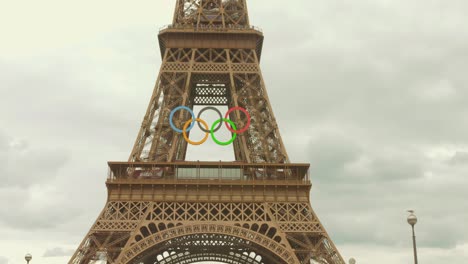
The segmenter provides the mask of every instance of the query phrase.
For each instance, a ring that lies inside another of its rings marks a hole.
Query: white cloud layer
[[[46,250],[43,256],[43,257],[47,258],[54,257],[69,257],[74,254],[74,250],[69,249],[65,249],[57,247],[55,248],[54,248]]]
[[[466,13],[468,2],[461,0],[445,1],[403,0],[313,1],[300,0],[286,3],[280,1],[248,1],[252,23],[263,28],[266,37],[262,58],[262,67],[269,94],[286,146],[293,161],[310,162],[313,183],[312,200],[314,208],[346,259],[354,257],[361,263],[408,263],[412,260],[410,227],[405,221],[407,209],[415,209],[420,219],[416,227],[421,264],[462,263],[468,258],[468,230],[462,223],[468,222],[467,192],[468,154],[468,74],[468,24]],[[105,181],[107,160],[126,160],[140,126],[160,63],[156,37],[158,27],[172,22],[173,2],[143,0],[138,2],[85,0],[75,3],[53,0],[38,1],[9,1],[0,11],[0,148],[0,231],[2,235],[0,263],[21,264],[25,253],[29,250],[37,263],[61,264],[67,261],[72,249],[76,248],[101,210],[106,198]],[[196,149],[190,149],[190,157],[198,157]]]

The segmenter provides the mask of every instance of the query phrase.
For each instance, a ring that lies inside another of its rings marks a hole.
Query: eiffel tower
[[[107,179],[108,199],[103,210],[68,264],[106,263],[111,264],[173,264],[180,263],[285,264],[314,263],[341,264],[345,263],[312,208],[310,198],[309,164],[290,163],[268,97],[259,65],[264,37],[260,30],[250,25],[246,0],[177,0],[172,24],[160,30],[158,37],[162,59],[162,65],[145,115],[128,162],[108,162],[109,174]],[[190,135],[188,125],[197,123],[209,130],[193,113],[194,106],[208,106],[213,112],[221,106],[234,109],[220,122],[228,120],[235,124],[227,127],[237,136],[233,142],[235,162],[190,162],[185,160]],[[187,107],[175,111],[179,107]]]

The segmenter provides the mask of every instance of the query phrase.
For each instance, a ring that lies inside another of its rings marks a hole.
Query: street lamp
[[[349,261],[349,264],[356,264],[356,260],[353,258],[352,257]]]
[[[417,264],[418,264],[417,256],[416,241],[415,232],[414,227],[418,220],[415,214],[414,215],[414,210],[408,210],[408,211],[410,214],[407,219],[408,223],[412,226],[413,243],[414,257],[414,263]]]
[[[32,255],[28,253],[28,254],[25,255],[25,259],[27,262],[29,264],[29,263],[31,260],[32,259]]]

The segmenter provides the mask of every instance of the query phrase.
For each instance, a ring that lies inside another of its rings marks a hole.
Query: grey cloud
[[[38,188],[27,189],[11,187],[7,189],[0,187],[0,215],[2,215],[0,222],[10,228],[25,230],[39,230],[56,229],[70,221],[82,213],[82,210],[78,210],[75,205],[69,203],[67,194],[63,192]]]
[[[61,167],[63,167],[67,160],[67,152],[61,148],[56,149],[40,148],[29,148],[25,142],[18,142],[10,141],[9,143],[7,138],[5,137],[0,138],[0,142],[8,142],[0,145],[0,175],[1,179],[0,188],[8,186],[11,187],[21,186],[23,189],[35,184],[45,183],[54,178],[57,174]]]
[[[364,182],[386,182],[405,179],[423,177],[423,162],[425,161],[423,154],[410,149],[399,148],[392,146],[381,145],[375,149],[375,146],[366,146],[367,142],[361,139],[352,139],[348,138],[352,131],[351,129],[346,136],[317,134],[314,139],[309,142],[307,156],[311,164],[311,171],[317,180],[330,183],[338,181],[342,183],[357,182],[361,184]]]
[[[384,6],[378,2],[354,2],[348,9],[339,8],[335,16],[327,16],[338,3],[310,4],[310,17],[292,16],[289,22],[279,24],[274,32],[285,32],[285,36],[273,41],[266,40],[265,57],[263,63],[267,83],[275,105],[294,105],[295,115],[319,127],[333,122],[344,129],[355,126],[361,129],[360,135],[375,139],[377,135],[388,140],[404,141],[430,143],[436,141],[447,143],[467,143],[468,126],[464,122],[468,109],[464,101],[468,92],[463,87],[468,80],[463,70],[466,60],[468,36],[453,29],[458,25],[463,14],[456,12],[443,22],[446,26],[441,29],[439,23],[429,21],[429,16],[438,17],[441,11],[436,5],[425,5],[424,20],[417,20],[408,13],[414,6],[402,9],[399,1]],[[279,113],[280,124],[291,124],[297,127],[300,119],[291,119],[287,111],[275,111]],[[304,25],[300,34],[287,28],[291,25]],[[287,88],[289,97],[280,95]],[[341,11],[346,13],[346,24],[342,15]],[[285,60],[292,62],[285,64],[277,63]],[[284,47],[295,47],[286,52]],[[453,38],[455,42],[446,42]]]
[[[416,153],[411,160],[405,159],[407,155],[398,152],[388,157],[378,157],[376,160],[372,161],[371,168],[370,168],[374,173],[373,177],[377,178],[383,181],[400,180],[404,180],[414,178],[422,177],[424,172],[423,169],[424,164],[420,164],[417,159],[422,159],[422,157],[418,157]]]
[[[5,131],[0,130],[0,150],[9,148],[10,142],[11,139],[3,132]]]
[[[87,63],[92,64],[96,62],[88,62],[84,59],[71,57],[69,61],[64,62],[52,57],[43,56],[39,59],[30,59],[22,63],[30,66],[25,69],[0,64],[0,68],[10,78],[3,81],[4,85],[10,89],[0,90],[0,94],[6,101],[0,105],[1,113],[14,112],[15,116],[3,114],[1,125],[9,123],[13,124],[10,129],[19,131],[22,137],[29,136],[35,132],[33,136],[57,142],[65,139],[68,145],[77,144],[81,145],[106,141],[108,146],[124,130],[118,130],[117,127],[128,127],[128,121],[123,112],[123,103],[116,102],[112,105],[108,105],[111,95],[102,94],[98,83],[90,83],[89,79],[96,79],[95,73],[82,70],[80,65]],[[84,130],[80,130],[82,134],[87,136],[86,140],[73,137],[78,128],[88,128]],[[50,62],[45,69],[37,65],[41,60]],[[26,87],[39,86],[40,90],[31,90]],[[110,85],[106,87],[117,89],[115,85]],[[25,122],[17,122],[13,120],[28,120]],[[46,95],[38,98],[41,93]],[[26,110],[23,105],[29,105]],[[23,104],[17,104],[19,100]]]
[[[65,139],[62,145],[75,145],[98,144],[119,147],[123,151],[128,151],[137,132],[147,105],[145,99],[151,95],[156,76],[155,71],[159,68],[160,55],[154,47],[155,39],[152,24],[141,28],[120,29],[93,36],[90,42],[81,42],[74,45],[31,57],[19,57],[12,63],[0,55],[0,69],[3,73],[1,86],[7,89],[0,89],[0,95],[4,100],[0,106],[0,127],[10,123],[9,128],[24,137],[33,129],[36,139],[55,141],[55,145]],[[124,146],[112,144],[115,142],[128,142]],[[78,128],[82,137],[75,137]],[[128,66],[139,71],[129,70]],[[113,48],[108,48],[111,41]]]
[[[362,151],[359,146],[352,141],[337,136],[323,135],[324,136],[319,136],[307,145],[308,153],[308,157],[311,163],[311,170],[314,175],[325,181],[334,181],[338,178],[341,178],[346,165],[355,161],[362,155]]]
[[[345,136],[317,135],[307,146],[311,167],[311,176],[313,184],[312,195],[313,206],[335,240],[339,244],[360,244],[399,247],[406,244],[405,236],[408,228],[405,219],[407,209],[418,209],[421,220],[418,224],[419,245],[428,248],[453,248],[468,242],[468,230],[462,230],[457,222],[468,221],[468,213],[459,207],[467,197],[466,191],[459,186],[468,185],[468,180],[460,177],[468,171],[453,170],[443,161],[428,160],[422,151],[397,145],[382,144],[378,146],[366,145],[365,139],[355,140],[347,139],[354,131],[348,130]],[[432,179],[425,176],[428,171],[432,173]]]
[[[456,152],[454,156],[450,159],[450,163],[454,165],[468,165],[468,152],[463,152],[459,151],[457,152]]]
[[[40,146],[43,144],[29,146],[27,142],[19,140],[14,140],[4,134],[0,138],[0,160],[0,213],[2,217],[0,221],[10,227],[22,229],[32,229],[51,228],[56,227],[68,221],[78,214],[80,211],[73,210],[74,206],[69,206],[66,197],[68,195],[58,188],[50,187],[50,184],[54,183],[60,175],[61,171],[69,160],[67,151],[59,147],[51,150],[49,147]]]
[[[48,258],[51,257],[69,257],[74,254],[74,250],[70,249],[66,249],[59,247],[55,247],[57,248],[47,249],[45,252],[43,256],[44,257]]]

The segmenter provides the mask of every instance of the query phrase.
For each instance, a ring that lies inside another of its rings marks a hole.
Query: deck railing
[[[197,180],[240,181],[294,181],[304,183],[309,183],[309,164],[281,164],[261,163],[255,164],[236,162],[174,162],[170,163],[132,162],[109,162],[109,169],[108,182],[123,180],[175,180],[186,181]]]
[[[220,31],[228,31],[232,30],[233,31],[254,30],[259,32],[262,33],[262,29],[256,26],[233,25],[231,24],[224,26],[220,24],[201,24],[197,26],[198,25],[186,24],[170,24],[164,26],[159,29],[159,32],[170,29],[183,30],[205,31],[211,31],[209,30]]]

